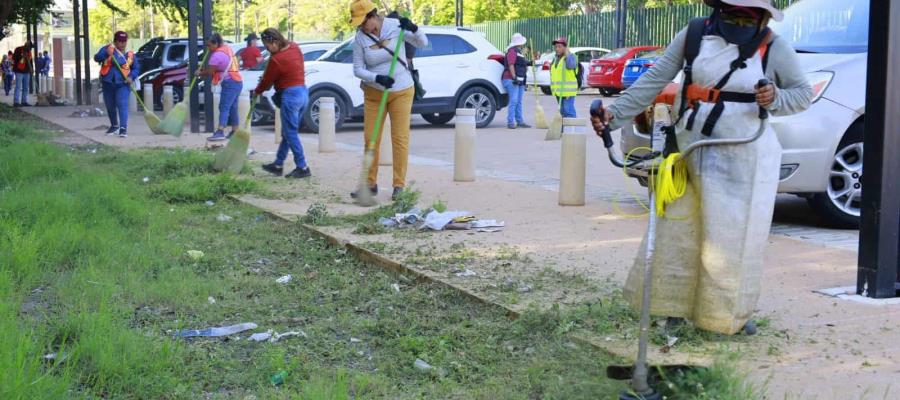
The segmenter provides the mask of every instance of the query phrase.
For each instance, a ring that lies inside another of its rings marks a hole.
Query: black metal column
[[[206,124],[206,132],[213,132],[217,123],[214,119],[214,113],[213,109],[214,103],[212,91],[212,80],[208,76],[204,81],[204,117]],[[212,34],[212,12],[213,6],[211,0],[203,0],[202,18],[203,20],[203,34],[204,42],[210,38]]]
[[[37,30],[38,22],[41,17],[37,16],[33,24],[30,25],[30,34],[33,46],[32,51],[32,69],[31,87],[32,93],[40,93],[40,83],[39,79],[40,74],[36,67],[36,60],[40,53],[39,51],[39,47],[38,28]]]
[[[626,30],[627,16],[627,0],[616,0],[616,47],[618,48],[625,47]]]
[[[897,297],[897,283],[900,278],[900,180],[896,177],[900,167],[900,88],[900,9],[900,4],[887,0],[872,0],[870,10],[869,39],[864,150],[865,172],[862,177],[863,189],[862,195],[857,293],[876,298]]]
[[[187,77],[189,84],[193,79],[194,75],[198,68],[198,39],[197,30],[200,20],[197,6],[198,0],[188,0],[188,53],[189,65]],[[187,99],[182,98],[182,101],[189,101],[189,105],[191,133],[200,133],[199,106],[199,98],[196,91],[191,90]]]
[[[83,95],[81,82],[81,41],[80,36],[81,28],[79,8],[79,0],[73,0],[73,20],[74,36],[75,58],[75,69],[74,84],[76,105],[83,105]]]
[[[92,61],[90,45],[88,9],[88,0],[83,0],[82,7],[83,39],[83,50],[84,73],[85,78],[84,83],[85,102],[87,105],[91,105],[93,101],[91,93],[91,78],[90,65]]]

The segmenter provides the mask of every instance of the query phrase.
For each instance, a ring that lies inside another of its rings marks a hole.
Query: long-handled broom
[[[190,84],[183,94],[182,101],[175,105],[159,124],[158,129],[170,135],[179,136],[182,134],[184,125],[188,112],[188,106],[190,97],[190,93],[197,81],[198,75],[195,74]],[[211,52],[207,51],[200,64],[204,65]]]
[[[136,91],[133,84],[128,86],[138,102],[144,110],[144,118],[150,130],[155,134],[166,134],[157,128],[161,120],[153,111],[152,108],[148,108]],[[123,76],[124,78],[128,79],[128,77],[122,69],[116,58],[112,57],[113,60],[118,70]]]
[[[247,157],[247,152],[249,147],[250,135],[249,129],[247,128],[250,124],[253,111],[259,99],[255,96],[251,102],[249,111],[244,122],[233,134],[225,148],[219,151],[215,158],[213,165],[214,170],[219,171],[227,171],[236,174],[240,172]]]
[[[377,203],[370,190],[367,183],[367,179],[368,173],[374,161],[374,153],[377,141],[384,119],[385,109],[389,94],[389,89],[384,89],[380,102],[375,125],[372,136],[367,144],[364,158],[355,203],[361,206],[368,207],[376,205]],[[394,51],[389,71],[388,76],[392,78],[394,74],[397,63],[398,56],[404,43],[404,30],[401,28]]]
[[[532,65],[534,84],[532,89],[534,95],[535,101],[535,127],[538,129],[546,129],[549,127],[546,118],[545,112],[539,100],[537,81],[537,69],[533,59]],[[531,46],[529,41],[529,48],[533,50]]]
[[[557,97],[558,106],[555,111],[553,120],[549,126],[546,133],[545,140],[559,140],[561,137],[562,126],[561,103],[561,97]]]

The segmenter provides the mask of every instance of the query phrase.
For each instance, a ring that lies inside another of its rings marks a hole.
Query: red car
[[[592,60],[590,66],[588,73],[588,86],[599,89],[602,95],[608,96],[619,92],[624,89],[621,79],[626,62],[631,59],[640,57],[661,48],[658,46],[639,46],[616,49],[597,59]]]

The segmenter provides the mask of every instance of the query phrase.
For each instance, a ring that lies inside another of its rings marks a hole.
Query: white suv
[[[489,126],[497,111],[508,105],[508,97],[501,83],[502,67],[502,53],[481,34],[464,28],[448,27],[422,27],[427,35],[429,44],[424,48],[417,49],[414,61],[415,68],[419,70],[421,82],[426,92],[424,99],[414,101],[412,111],[433,124],[445,124],[452,119],[457,108],[476,108],[476,123],[479,128]],[[363,115],[363,94],[359,80],[353,74],[351,38],[314,61],[305,63],[306,85],[309,89],[310,102],[303,119],[303,126],[311,131],[318,132],[319,99],[323,97],[335,97],[336,124],[339,129],[346,119],[360,119]]]

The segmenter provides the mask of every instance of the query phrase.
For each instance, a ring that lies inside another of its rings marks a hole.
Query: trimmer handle
[[[763,120],[767,119],[769,115],[768,110],[761,106],[759,108],[759,120]],[[771,83],[769,79],[765,78],[759,80],[756,87],[759,88],[766,86],[767,86]]]
[[[605,110],[601,99],[595,99],[592,103],[590,109],[590,115],[593,117],[599,117],[602,121],[605,117]],[[608,149],[614,145],[613,139],[612,139],[609,126],[607,124],[599,134],[604,143],[604,147]]]

